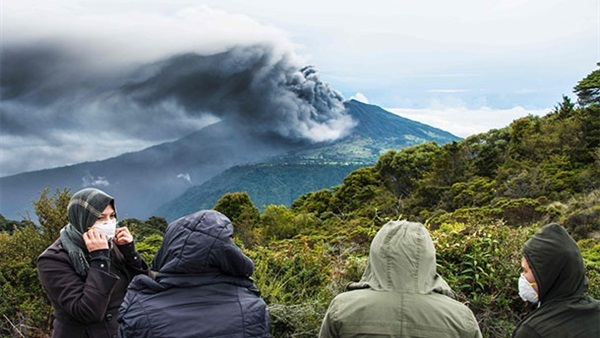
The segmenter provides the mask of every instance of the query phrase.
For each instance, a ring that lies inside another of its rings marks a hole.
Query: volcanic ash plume
[[[347,134],[355,123],[344,113],[341,95],[320,80],[315,71],[297,55],[285,32],[271,26],[266,26],[248,17],[204,6],[184,8],[174,12],[136,11],[119,11],[111,16],[84,6],[56,6],[52,3],[35,3],[26,0],[6,3],[9,8],[4,11],[0,85],[0,132],[3,136],[0,152],[3,158],[11,158],[0,169],[2,175],[105,158],[175,140],[221,120],[238,135],[259,135],[268,142],[278,137],[293,141],[317,142],[334,140]]]
[[[355,124],[344,109],[342,96],[321,80],[313,67],[299,67],[291,54],[277,53],[265,46],[236,47],[220,53],[209,55],[194,53],[181,54],[140,66],[97,69],[74,53],[50,45],[33,48],[6,47],[1,67],[6,70],[0,84],[3,103],[0,113],[1,129],[6,141],[27,139],[40,145],[35,150],[53,148],[30,158],[47,158],[49,151],[58,154],[73,154],[72,148],[78,149],[77,154],[88,154],[93,159],[98,153],[107,154],[126,145],[133,148],[179,138],[220,120],[240,134],[258,136],[262,138],[276,136],[295,142],[321,142],[335,140],[348,134]],[[6,152],[22,153],[28,149],[13,147]],[[68,158],[72,161],[84,161],[90,158]]]
[[[146,75],[143,79],[129,82],[121,88],[120,93],[124,99],[129,99],[146,107],[173,105],[182,108],[188,116],[200,117],[208,114],[235,124],[240,128],[263,134],[273,133],[289,139],[298,140],[309,140],[315,142],[334,140],[347,134],[354,125],[350,116],[345,115],[342,96],[320,80],[314,68],[310,67],[301,68],[294,65],[287,56],[277,56],[270,48],[263,46],[233,48],[225,52],[208,56],[196,54],[179,55],[143,68],[138,72]]]

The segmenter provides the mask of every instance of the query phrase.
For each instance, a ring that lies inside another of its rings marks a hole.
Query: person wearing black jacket
[[[169,224],[160,247],[154,258],[152,268],[157,271],[155,279],[142,275],[136,276],[130,285],[119,313],[119,335],[125,338],[146,338],[227,337],[231,338],[270,337],[269,313],[263,300],[251,277],[254,270],[254,264],[232,240],[234,228],[230,220],[224,215],[214,210],[204,210],[183,217]]]
[[[41,284],[53,307],[53,338],[89,337],[98,338],[116,337],[118,327],[117,318],[117,311],[125,295],[127,287],[135,274],[150,274],[149,267],[136,251],[132,235],[126,227],[117,228],[114,199],[101,190],[89,188],[75,193],[68,204],[68,224],[61,230],[59,238],[38,257],[38,273]]]
[[[513,338],[581,338],[600,337],[600,302],[585,294],[588,287],[582,256],[575,242],[563,227],[554,223],[545,226],[536,234],[527,241],[523,249],[522,267],[523,271],[519,281],[519,294],[524,300],[539,305],[536,309],[519,323],[513,333]]]

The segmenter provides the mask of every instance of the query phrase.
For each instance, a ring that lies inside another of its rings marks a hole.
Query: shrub
[[[38,227],[29,219],[24,220],[25,226],[13,229],[12,234],[5,232],[0,232],[0,288],[2,292],[0,303],[0,313],[3,313],[5,324],[0,330],[0,335],[25,335],[31,337],[42,337],[50,329],[51,307],[45,297],[37,276],[37,258],[59,235],[60,229],[68,222],[66,211],[68,203],[71,197],[69,190],[56,190],[54,194],[49,196],[49,188],[42,190],[40,197],[33,204],[39,223]]]
[[[600,299],[600,240],[590,238],[582,240],[577,243],[581,251],[586,269],[586,274],[589,284],[588,294],[596,299]]]
[[[505,335],[524,313],[524,304],[518,295],[517,282],[519,275],[521,258],[520,250],[525,241],[535,232],[536,228],[515,228],[500,224],[481,225],[456,223],[445,223],[431,233],[436,245],[438,265],[438,271],[457,294],[460,301],[467,303],[476,315],[484,336],[489,337],[501,337]]]
[[[10,235],[4,232],[0,232],[0,311],[3,315],[2,322],[6,323],[0,328],[0,336],[12,336],[25,335],[29,337],[41,337],[50,328],[50,320],[51,308],[45,297],[37,277],[36,259],[48,244],[35,225],[29,225],[23,228],[17,229]]]
[[[366,260],[356,255],[362,249],[341,239],[336,239],[317,237],[301,237],[293,240],[271,242],[269,248],[263,247],[258,247],[253,250],[248,250],[247,254],[254,260],[256,268],[254,276],[256,283],[269,307],[271,313],[272,331],[273,337],[313,337],[317,336],[321,321],[330,302],[334,295],[342,291],[346,283],[359,279],[366,265]]]
[[[228,193],[224,195],[217,202],[214,209],[226,215],[231,221],[235,228],[234,235],[236,239],[240,240],[243,245],[247,247],[252,247],[258,243],[259,239],[255,231],[255,230],[259,223],[260,215],[258,208],[254,205],[247,192],[237,192],[235,193]]]
[[[289,210],[283,205],[276,206],[274,205],[268,205],[265,209],[260,219],[261,224],[264,228],[264,235],[266,240],[277,240],[291,238],[298,234],[300,229],[295,225],[295,216],[293,212]]]
[[[158,250],[162,242],[163,238],[161,235],[156,234],[152,234],[144,238],[144,240],[136,243],[136,248],[144,260],[150,265],[154,256]]]

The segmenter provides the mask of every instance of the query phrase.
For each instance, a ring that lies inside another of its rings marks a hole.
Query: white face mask
[[[532,287],[531,282],[530,284],[522,273],[521,275],[518,284],[520,297],[525,301],[533,303],[538,303],[538,295],[534,288]]]
[[[103,234],[107,237],[109,241],[115,236],[117,224],[116,220],[110,220],[108,221],[96,223],[93,225],[92,229],[99,233]]]

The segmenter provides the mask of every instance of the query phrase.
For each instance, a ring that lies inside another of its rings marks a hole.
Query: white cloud
[[[104,177],[100,176],[95,177],[90,173],[89,172],[84,176],[82,178],[82,187],[86,188],[87,187],[105,187],[110,185],[109,181]]]
[[[181,173],[177,175],[177,178],[180,178],[191,184],[192,184],[192,182],[191,177],[189,173]]]
[[[546,109],[530,110],[519,106],[509,109],[494,109],[487,107],[482,107],[478,109],[468,109],[464,107],[439,107],[424,109],[388,108],[387,110],[403,117],[426,124],[430,125],[449,132],[457,136],[464,137],[488,131],[492,129],[499,129],[507,126],[515,120],[529,115],[542,116],[548,114],[551,110],[550,108]]]
[[[98,132],[93,135],[88,131],[74,132],[53,132],[46,138],[24,137],[6,134],[1,136],[0,159],[2,177],[23,172],[75,164],[87,161],[101,160],[127,152],[136,151],[152,146],[154,142],[120,135],[116,132]],[[86,180],[90,185],[97,180],[93,177],[87,176]]]
[[[429,89],[431,90],[427,90],[427,92],[436,93],[452,94],[453,93],[464,93],[469,91],[465,89]]]
[[[368,98],[363,94],[361,93],[356,93],[355,95],[350,98],[351,99],[352,99],[368,104],[369,102]]]
[[[126,10],[115,10],[118,6],[108,11],[94,11],[100,5],[90,6],[82,6],[72,1],[59,1],[35,2],[34,6],[30,1],[21,0],[2,3],[2,43],[20,43],[36,41],[66,41],[64,48],[71,49],[73,45],[80,47],[84,44],[88,49],[77,51],[87,53],[89,62],[95,66],[104,65],[109,68],[119,64],[143,63],[184,52],[193,52],[211,54],[222,52],[233,46],[270,43],[278,48],[281,54],[294,49],[286,32],[275,27],[262,24],[246,15],[233,13],[204,6],[173,6],[178,9],[167,12],[158,12],[150,6]],[[103,57],[94,58],[97,53]]]

